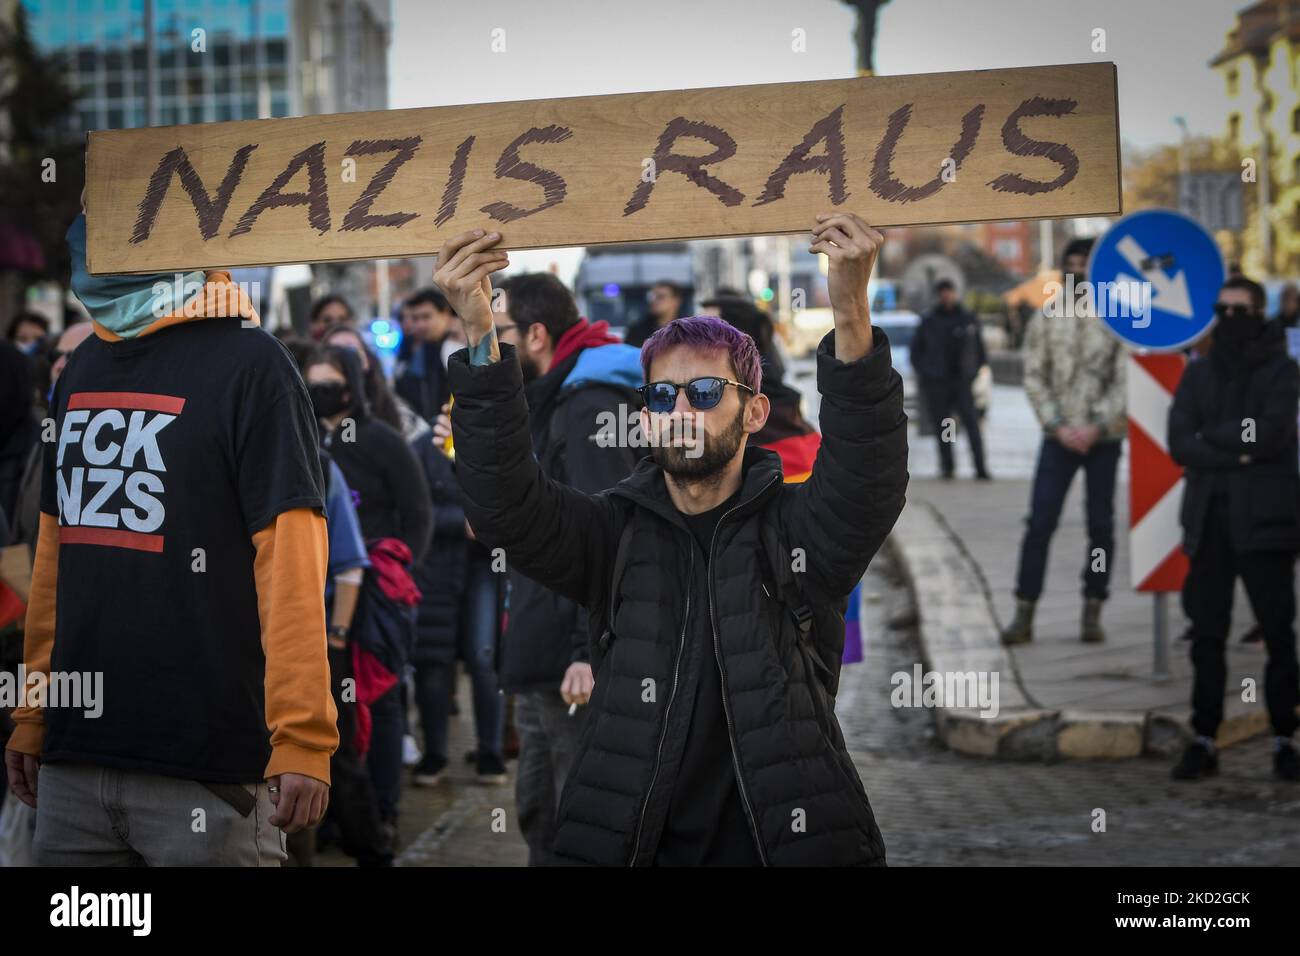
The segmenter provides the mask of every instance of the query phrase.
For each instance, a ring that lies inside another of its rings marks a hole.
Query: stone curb
[[[1012,655],[1002,643],[980,570],[928,502],[909,501],[888,541],[914,601],[923,662],[927,670],[949,675],[983,671],[997,674],[1000,706],[996,715],[982,716],[978,707],[934,707],[938,735],[947,747],[964,754],[1010,760],[1119,759],[1141,756],[1170,756],[1179,753],[1193,735],[1184,712],[1052,710],[1039,707],[1020,685]],[[1257,705],[1227,710],[1216,741],[1219,747],[1229,746],[1268,730],[1266,710]]]

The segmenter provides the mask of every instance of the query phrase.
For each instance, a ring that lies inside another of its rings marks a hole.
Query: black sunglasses
[[[665,381],[654,382],[644,385],[640,390],[647,409],[655,413],[669,413],[675,407],[678,391],[684,388],[689,405],[696,410],[708,410],[717,406],[721,400],[727,384],[745,389],[752,395],[755,391],[745,384],[719,377],[698,377],[686,383],[676,383]]]
[[[1254,314],[1255,310],[1251,307],[1239,304],[1234,304],[1216,303],[1215,308],[1215,314],[1219,319],[1228,320],[1239,320],[1244,319]]]

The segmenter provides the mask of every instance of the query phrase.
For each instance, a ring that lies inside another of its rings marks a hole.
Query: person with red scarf
[[[621,343],[602,322],[591,323],[580,317],[570,292],[554,275],[541,273],[513,276],[504,282],[506,311],[493,313],[499,340],[516,346],[524,376],[533,446],[542,470],[552,478],[590,494],[613,486],[630,474],[640,452],[623,442],[597,441],[596,434],[611,412],[623,421],[638,408],[636,391],[643,382],[638,349]],[[543,864],[549,858],[558,798],[576,750],[593,681],[588,652],[586,610],[510,570],[509,616],[501,641],[498,668],[502,690],[516,695],[516,717],[521,739],[516,795],[520,826],[530,850],[530,865]]]

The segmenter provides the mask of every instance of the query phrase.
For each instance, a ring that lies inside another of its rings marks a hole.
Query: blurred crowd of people
[[[462,508],[449,425],[448,357],[465,344],[462,326],[443,292],[429,286],[400,303],[401,339],[390,374],[351,304],[336,294],[314,301],[304,336],[287,327],[274,332],[298,367],[317,420],[329,550],[325,597],[332,692],[338,715],[339,746],[330,759],[331,801],[322,823],[288,836],[289,859],[308,866],[316,849],[334,845],[363,865],[390,865],[399,849],[398,822],[404,781],[423,789],[450,785],[449,718],[457,712],[457,674],[467,677],[476,747],[463,755],[483,785],[507,782],[507,760],[518,759],[515,799],[532,863],[547,861],[558,798],[577,748],[592,683],[584,609],[511,571],[478,542]],[[622,414],[638,406],[642,378],[638,346],[581,317],[570,290],[551,274],[523,274],[500,279],[498,336],[517,347],[526,382],[535,452],[548,475],[589,493],[612,486],[630,473],[638,453],[629,447],[600,447],[589,439],[592,423],[603,410]],[[74,311],[58,334],[39,313],[21,313],[11,322],[0,355],[4,367],[0,455],[0,539],[34,560],[40,523],[42,430],[57,381],[71,352],[93,333],[93,323]],[[738,291],[724,288],[700,308],[754,337],[764,364],[763,390],[772,400],[772,415],[758,442],[781,454],[788,481],[801,481],[809,474],[820,437],[802,416],[800,392],[787,383],[771,317]],[[627,330],[642,341],[681,313],[684,291],[667,281],[655,285],[644,327]],[[22,605],[14,604],[3,623],[3,667],[14,672],[23,659]],[[854,614],[847,660],[861,653]]]
[[[559,797],[579,749],[593,683],[585,608],[514,571],[477,540],[464,509],[451,436],[449,356],[465,345],[463,326],[444,292],[429,286],[400,303],[401,338],[390,373],[347,300],[330,294],[313,303],[305,336],[285,328],[275,333],[300,372],[316,423],[328,538],[325,602],[329,664],[339,743],[329,760],[330,808],[319,825],[289,834],[288,857],[305,866],[319,847],[334,845],[363,865],[391,865],[400,847],[398,824],[404,786],[448,786],[458,673],[467,677],[476,746],[463,755],[482,784],[503,785],[514,758],[517,812],[532,863],[549,862]],[[1218,326],[1180,386],[1170,421],[1170,449],[1189,477],[1182,520],[1192,566],[1184,596],[1196,673],[1193,721],[1197,735],[1174,774],[1189,779],[1214,772],[1214,735],[1222,718],[1223,651],[1234,578],[1243,577],[1271,658],[1266,683],[1279,775],[1295,780],[1294,553],[1300,546],[1296,465],[1296,365],[1285,356],[1285,331],[1300,322],[1300,295],[1292,284],[1282,292],[1280,313],[1266,321],[1262,288],[1234,275],[1220,296]],[[1092,559],[1113,550],[1116,471],[1125,430],[1124,349],[1095,322],[1049,322],[1039,315],[1029,323],[1024,346],[1026,391],[1044,431],[1019,564],[1014,619],[1003,634],[1005,644],[1029,643],[1052,535],[1076,471],[1086,474],[1089,557],[1083,569],[1082,641],[1105,641],[1100,615],[1109,591],[1110,562]],[[533,452],[544,475],[588,494],[610,488],[634,471],[636,449],[592,440],[592,422],[638,408],[643,380],[639,345],[679,316],[686,293],[669,281],[653,286],[649,314],[622,337],[582,317],[571,292],[553,274],[516,274],[494,282],[495,336],[515,350],[523,376]],[[42,315],[24,312],[11,321],[0,349],[0,529],[9,578],[16,561],[35,561],[41,523],[43,426],[69,355],[95,331],[75,312],[57,334]],[[961,307],[951,283],[942,281],[912,345],[911,360],[940,448],[943,477],[953,476],[953,414],[968,434],[978,479],[989,479],[970,383],[987,360],[977,320]],[[808,478],[821,438],[802,415],[800,391],[787,383],[773,319],[739,291],[722,288],[699,309],[750,336],[762,360],[761,387],[772,413],[753,443],[779,453],[786,483]],[[11,672],[22,662],[23,595],[8,589],[0,603],[0,663]],[[1076,240],[1063,254],[1064,273],[1083,275],[1089,244]],[[843,661],[861,658],[855,615],[849,614]],[[1243,418],[1259,423],[1246,446],[1236,434]]]

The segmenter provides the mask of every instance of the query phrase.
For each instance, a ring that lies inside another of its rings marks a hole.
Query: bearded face
[[[678,419],[665,425],[651,449],[652,459],[669,475],[682,481],[701,482],[719,476],[724,468],[737,455],[745,435],[743,426],[745,410],[742,403],[728,424],[719,432],[710,434],[704,425],[689,423],[701,421],[699,416]]]
[[[672,411],[652,413],[647,409],[641,410],[641,427],[649,441],[651,456],[670,481],[689,484],[719,481],[741,452],[748,436],[760,430],[767,418],[767,398],[732,384],[727,384],[718,404],[710,408],[691,407],[685,387],[679,390]],[[656,355],[647,380],[674,383],[680,386],[699,378],[711,377],[734,383],[736,371],[726,351],[676,345]]]
[[[519,362],[524,383],[528,384],[541,376],[543,372],[535,358],[521,347],[517,346],[516,355]]]

